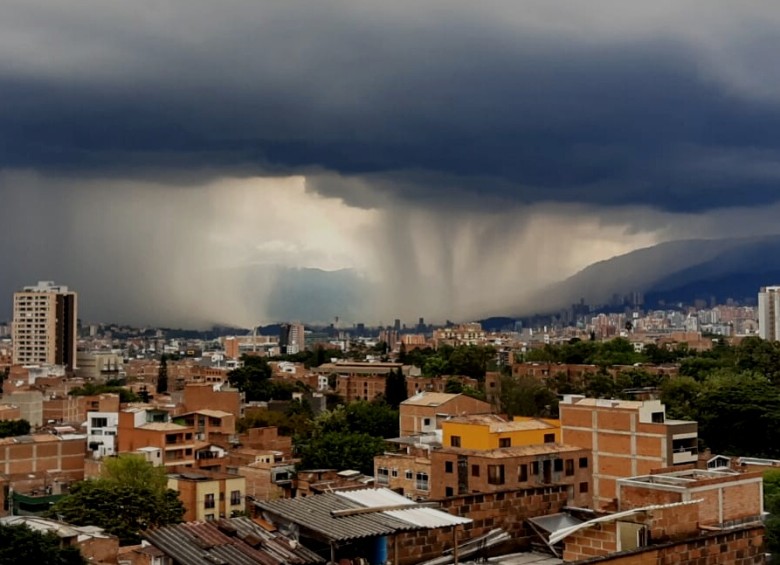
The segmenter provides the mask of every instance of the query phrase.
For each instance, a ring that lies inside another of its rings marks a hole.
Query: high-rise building
[[[50,281],[43,281],[34,286],[24,287],[22,291],[14,293],[12,333],[13,349],[13,363],[25,365],[41,364],[64,365],[71,371],[76,368],[77,304],[77,294],[66,287],[57,285]]]
[[[279,345],[282,354],[295,354],[305,350],[305,330],[303,324],[296,322],[287,324],[282,324],[280,330]]]
[[[758,296],[758,301],[759,335],[763,340],[776,341],[780,339],[780,286],[767,286],[760,289]]]

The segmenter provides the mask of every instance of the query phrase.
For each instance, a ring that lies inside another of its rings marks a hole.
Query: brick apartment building
[[[177,491],[185,509],[183,521],[211,521],[223,518],[235,516],[246,511],[246,481],[244,477],[225,473],[185,469],[168,475],[168,488]]]
[[[229,387],[209,384],[198,384],[192,383],[184,386],[182,400],[186,411],[191,412],[202,410],[216,410],[233,414],[236,419],[242,418],[244,414],[243,410],[244,396],[240,391]]]
[[[194,429],[171,422],[170,415],[167,411],[144,408],[128,408],[119,412],[119,420],[117,444],[119,453],[135,452],[143,448],[152,448],[159,451],[160,460],[159,464],[169,467],[174,466],[187,466],[191,467],[195,464],[194,447]]]
[[[401,436],[429,433],[441,428],[441,421],[451,417],[472,414],[492,414],[492,406],[486,402],[461,394],[436,393],[422,392],[405,400],[399,405],[399,423]]]
[[[407,393],[410,397],[421,392],[439,392],[444,393],[449,380],[452,379],[464,386],[470,387],[476,390],[480,388],[479,380],[464,376],[455,376],[443,375],[438,377],[416,376],[406,377]]]
[[[551,443],[560,443],[561,439],[560,421],[556,419],[542,419],[523,417],[517,417],[510,422],[500,416],[493,414],[484,415],[474,415],[458,416],[442,421],[441,425],[442,433],[442,445],[446,447],[456,447],[467,449],[487,450],[522,445],[533,445]]]
[[[566,485],[569,489],[571,503],[576,506],[590,507],[592,497],[591,481],[592,459],[590,450],[569,445],[552,443],[548,444],[520,446],[486,450],[463,449],[447,447],[431,452],[431,475],[435,479],[431,482],[430,497],[434,499],[474,493],[481,493],[556,485]]]
[[[84,472],[86,452],[86,437],[82,435],[76,436],[60,436],[49,434],[34,434],[26,436],[11,437],[0,439],[0,473],[4,476],[7,486],[20,493],[26,493],[36,490],[56,493],[70,484],[84,479]]]
[[[562,435],[561,439],[564,443],[593,450],[593,489],[594,505],[600,508],[615,506],[617,495],[616,481],[621,478],[647,474],[656,469],[680,465],[695,464],[698,460],[698,427],[696,422],[666,419],[664,404],[657,400],[639,401],[628,401],[585,398],[577,395],[567,395],[559,406]]]
[[[549,541],[556,543],[564,541],[564,561],[586,560],[590,563],[679,563],[736,564],[763,563],[763,499],[761,474],[688,469],[622,479],[618,480],[619,504],[616,513],[598,517],[553,534]]]

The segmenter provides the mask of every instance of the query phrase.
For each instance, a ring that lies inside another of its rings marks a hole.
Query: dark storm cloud
[[[5,2],[0,10],[0,166],[87,174],[201,176],[233,174],[313,172],[312,188],[370,208],[383,198],[486,206],[555,201],[603,205],[648,204],[670,210],[694,210],[777,201],[780,196],[778,82],[769,63],[780,39],[773,31],[773,4],[755,4],[741,12],[718,2],[660,3],[661,9],[622,2],[593,2],[585,8],[562,2],[431,3],[269,2],[144,2],[112,6],[94,1],[62,3],[27,1]],[[317,177],[321,173],[368,180],[359,191]]]

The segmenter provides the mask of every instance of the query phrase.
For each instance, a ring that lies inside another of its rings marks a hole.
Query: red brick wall
[[[592,557],[605,555],[617,551],[617,524],[614,522],[588,528],[568,537],[565,541],[563,556],[565,561],[575,561]]]
[[[512,536],[512,544],[516,549],[529,547],[533,534],[524,521],[528,518],[560,512],[567,503],[569,495],[565,486],[546,487],[451,497],[440,500],[440,510],[459,516],[470,518],[474,521],[462,529],[458,535],[459,544],[482,535],[495,528],[502,528]],[[389,546],[390,560],[399,565],[407,565],[442,555],[443,551],[452,547],[453,536],[451,527],[445,529],[406,533],[398,535],[399,556],[393,555],[393,543]]]
[[[622,565],[650,565],[688,563],[699,565],[751,565],[765,563],[763,542],[764,530],[763,526],[747,526],[728,531],[702,535],[679,542],[672,542],[639,550],[634,550],[613,555],[586,559],[573,562],[581,565],[599,564]]]

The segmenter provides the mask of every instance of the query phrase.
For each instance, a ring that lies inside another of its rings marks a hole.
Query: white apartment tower
[[[770,341],[776,341],[780,339],[780,286],[767,286],[760,289],[758,297],[759,335],[762,339]]]
[[[43,364],[56,365],[63,365],[72,371],[76,366],[77,302],[77,294],[64,286],[55,285],[52,281],[43,281],[34,286],[24,287],[22,291],[14,293],[12,335],[14,364],[29,365]]]

